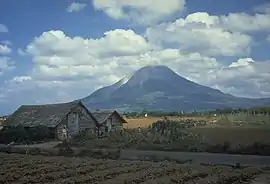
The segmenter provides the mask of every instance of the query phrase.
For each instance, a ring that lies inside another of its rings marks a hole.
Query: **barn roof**
[[[4,125],[7,126],[16,126],[21,125],[25,127],[32,127],[41,125],[49,127],[56,127],[66,116],[74,107],[81,103],[82,102],[70,102],[68,103],[53,104],[41,105],[23,105],[19,108],[5,121]]]
[[[116,113],[117,117],[118,115],[119,117],[123,122],[123,123],[127,123],[117,111],[95,111],[97,112],[93,112],[92,114],[96,120],[97,120],[99,124],[101,124],[105,123],[105,122],[112,114]]]

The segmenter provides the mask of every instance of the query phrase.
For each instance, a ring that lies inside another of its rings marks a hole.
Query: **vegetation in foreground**
[[[230,167],[220,166],[206,166],[191,164],[179,164],[167,162],[160,162],[156,163],[144,161],[102,160],[87,158],[48,157],[40,156],[34,156],[11,154],[6,154],[0,153],[0,183],[47,183],[56,184],[63,183],[67,184],[76,183],[99,183],[104,184],[127,183],[146,183],[150,184],[183,183],[195,183],[199,184],[214,183],[224,184],[241,183],[251,183],[256,177],[270,175],[265,171],[256,168],[244,168],[238,169]]]

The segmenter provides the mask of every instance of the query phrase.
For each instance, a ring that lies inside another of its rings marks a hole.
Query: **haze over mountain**
[[[195,83],[180,76],[166,66],[159,65],[157,66],[147,66],[142,68],[137,71],[130,77],[126,77],[114,84],[97,90],[90,95],[82,99],[85,104],[91,109],[117,109],[123,111],[139,111],[143,109],[167,111],[178,111],[182,110],[186,111],[199,110],[207,110],[212,109],[233,107],[236,108],[240,107],[245,108],[256,106],[270,105],[270,98],[264,99],[253,99],[236,97],[232,95],[224,93],[218,90]]]

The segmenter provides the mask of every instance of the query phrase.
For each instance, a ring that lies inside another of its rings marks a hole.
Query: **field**
[[[261,184],[265,184],[269,183],[269,173],[256,168],[247,168],[235,169],[231,167],[219,166],[206,166],[191,164],[179,164],[167,162],[160,162],[156,163],[139,161],[109,160],[100,160],[89,158],[48,157],[11,154],[6,154],[0,153],[0,183],[11,183],[15,184],[27,183],[31,184],[38,183],[50,184],[69,183],[91,183],[110,184],[125,183],[164,184],[168,183],[203,184],[234,184],[238,183],[251,184],[260,184],[254,181],[261,179]]]
[[[203,127],[194,127],[187,130],[189,132],[198,134],[205,137],[209,141],[214,144],[224,143],[225,142],[229,142],[234,145],[241,145],[252,144],[256,142],[270,142],[270,128],[256,127],[242,127],[216,126],[207,126]]]
[[[125,126],[124,124],[124,128],[128,128],[129,129],[141,127],[142,128],[146,128],[150,125],[151,125],[155,122],[164,118],[160,117],[148,117],[146,118],[128,118],[124,119],[128,122]],[[215,118],[203,117],[180,117],[174,116],[176,117],[170,116],[172,117],[166,117],[170,120],[184,120],[188,119],[201,120],[211,120]]]
[[[225,116],[221,118],[219,117],[216,118],[212,117],[168,117],[168,119],[173,120],[182,120],[189,119],[200,120],[204,120],[208,122],[215,120],[217,122],[213,124],[209,122],[207,126],[194,127],[184,130],[194,134],[199,135],[211,141],[211,143],[216,144],[227,142],[232,143],[236,145],[241,144],[241,145],[246,144],[252,144],[256,142],[269,142],[270,138],[270,120],[268,116],[247,116],[243,115],[239,116],[235,116],[229,115],[230,116]],[[128,123],[125,127],[129,129],[132,128],[136,128],[140,127],[143,128],[147,127],[157,121],[163,119],[160,117],[147,117],[149,118],[127,119]]]

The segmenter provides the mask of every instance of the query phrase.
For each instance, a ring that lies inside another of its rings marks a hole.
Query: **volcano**
[[[256,99],[236,97],[230,94],[225,94],[219,90],[198,84],[178,75],[172,70],[165,66],[159,65],[157,66],[147,66],[142,68],[137,71],[130,77],[126,77],[112,85],[101,88],[97,90],[88,96],[82,99],[83,103],[90,109],[116,109],[120,111],[140,111],[144,109],[156,111],[191,111],[195,110],[200,111],[216,109],[233,108],[248,108],[256,106],[261,106],[270,105],[270,98]]]

